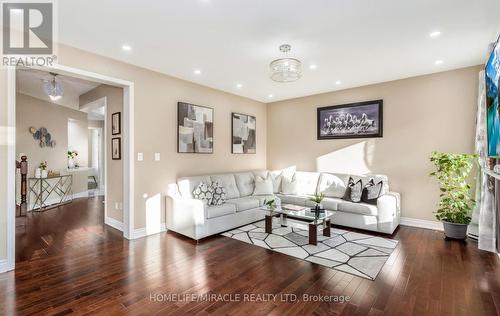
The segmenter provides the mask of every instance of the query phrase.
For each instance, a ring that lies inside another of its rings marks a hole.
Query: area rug
[[[318,230],[318,242],[316,246],[308,244],[308,231],[306,226],[289,220],[289,226],[283,228],[277,221],[273,223],[272,235],[265,233],[265,221],[261,221],[238,228],[221,234],[222,235],[291,256],[371,280],[375,279],[392,252],[396,248],[398,241],[331,227],[331,237],[322,236],[322,231]]]

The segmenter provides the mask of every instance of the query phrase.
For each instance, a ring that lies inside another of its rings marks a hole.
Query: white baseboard
[[[136,229],[133,231],[132,238],[130,239],[135,239],[142,238],[147,236],[152,235],[163,232],[165,232],[167,231],[165,222],[160,225],[159,231],[156,231],[148,233],[146,228],[142,228]]]
[[[123,223],[113,218],[106,216],[104,222],[105,224],[114,228],[120,231],[123,231]]]
[[[443,225],[442,223],[438,221],[434,221],[418,219],[406,217],[401,217],[400,220],[400,225],[414,227],[427,229],[434,230],[443,231]]]
[[[8,260],[6,259],[2,259],[4,260],[0,260],[0,273],[3,273],[14,269],[14,267],[13,266],[9,266]]]

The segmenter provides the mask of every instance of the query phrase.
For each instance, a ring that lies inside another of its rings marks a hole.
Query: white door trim
[[[134,114],[134,82],[128,81],[59,64],[55,64],[50,67],[37,67],[37,69],[54,72],[60,74],[119,87],[123,88],[123,135],[122,139],[124,147],[122,156],[124,160],[123,167],[123,195],[124,199],[123,204],[123,236],[128,239],[133,239],[134,223]],[[7,208],[7,267],[5,271],[11,270],[15,268],[15,214],[16,210],[15,191],[15,180],[16,169],[15,165],[16,157],[15,135],[16,121],[15,113],[16,107],[16,70],[13,68],[7,70],[8,106],[8,148],[7,171],[8,169]]]

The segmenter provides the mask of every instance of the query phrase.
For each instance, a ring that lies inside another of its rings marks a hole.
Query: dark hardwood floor
[[[99,198],[77,200],[66,206],[28,217],[25,228],[18,227],[16,243],[17,263],[15,272],[0,274],[0,315],[57,314],[149,315],[153,314],[168,315],[226,315],[305,315],[498,315],[500,311],[500,261],[496,255],[478,250],[475,243],[443,240],[442,233],[428,230],[402,227],[391,237],[401,241],[374,282],[224,237],[214,237],[195,244],[186,238],[170,233],[164,233],[133,241],[124,240],[118,230],[104,226],[102,202]],[[220,301],[178,302],[166,301],[168,297],[155,294],[194,294],[198,293],[227,294],[294,294],[299,298],[298,302],[275,300],[264,302],[224,302]],[[351,301],[345,303],[323,302],[305,302],[300,299],[304,294],[340,295],[349,296]]]

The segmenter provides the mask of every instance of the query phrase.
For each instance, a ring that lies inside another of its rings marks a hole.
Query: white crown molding
[[[400,225],[405,226],[420,228],[428,229],[432,230],[443,231],[443,225],[441,222],[437,221],[424,220],[420,219],[405,217],[401,217],[400,220]]]

